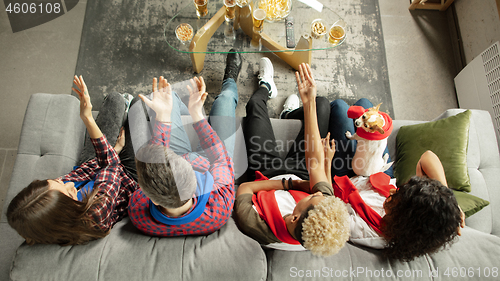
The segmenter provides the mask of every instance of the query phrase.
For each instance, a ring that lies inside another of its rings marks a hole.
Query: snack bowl
[[[193,37],[194,33],[194,31],[191,25],[187,23],[181,23],[176,27],[175,32],[177,39],[183,44],[190,41]]]
[[[257,0],[256,3],[255,8],[263,9],[266,13],[266,21],[271,22],[275,22],[283,20],[290,14],[292,7],[292,0]]]
[[[314,39],[319,39],[323,37],[327,32],[327,28],[324,21],[321,19],[317,19],[311,22],[311,34]]]

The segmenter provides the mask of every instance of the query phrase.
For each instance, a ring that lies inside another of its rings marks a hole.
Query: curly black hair
[[[457,230],[460,225],[461,219],[460,210],[453,192],[439,181],[425,177],[413,176],[409,181],[398,189],[385,203],[386,214],[383,218],[381,229],[388,243],[383,253],[386,257],[403,261],[410,261],[419,256],[436,252],[447,245],[451,245],[458,234]]]

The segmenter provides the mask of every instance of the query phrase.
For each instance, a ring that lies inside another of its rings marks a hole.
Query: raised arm
[[[445,174],[444,169],[440,160],[436,154],[429,150],[424,152],[421,157],[417,164],[416,171],[416,176],[426,176],[433,179],[440,181],[443,185],[448,186]]]
[[[159,80],[159,87],[158,89],[157,78],[153,78],[153,96],[151,100],[141,94],[138,95],[144,102],[147,106],[154,110],[156,114],[156,121],[163,123],[171,123],[171,115],[173,104],[172,94],[171,90],[171,86],[162,75]]]
[[[87,87],[81,75],[78,78],[75,74],[74,83],[78,89],[72,88],[72,90],[78,94],[80,101],[80,117],[84,123],[91,139],[100,139],[103,135],[100,129],[96,123],[92,115],[92,105],[88,91]]]
[[[336,150],[334,139],[330,140],[330,133],[329,131],[327,135],[323,140],[322,138],[322,143],[324,150],[325,159],[324,160],[324,166],[326,175],[328,179],[329,184],[332,185],[331,169],[332,161],[333,157],[335,153],[335,148]]]
[[[81,75],[80,77],[74,76],[74,83],[77,87],[77,89],[73,88],[73,91],[77,93],[80,99],[80,116],[85,125],[90,138],[93,144],[99,166],[104,167],[115,165],[120,162],[117,152],[115,151],[101,131],[92,115],[92,106],[87,87]]]
[[[325,156],[317,121],[316,106],[316,85],[312,75],[311,67],[307,64],[303,63],[299,67],[299,72],[296,72],[296,77],[299,93],[303,102],[304,114],[304,136],[306,147],[305,155],[306,157],[306,165],[309,173],[311,189],[316,183],[323,181],[329,182],[325,170],[324,162]]]
[[[234,196],[234,171],[232,161],[227,152],[223,142],[205,118],[203,113],[204,111],[203,106],[207,96],[206,87],[202,77],[195,77],[191,79],[191,86],[187,86],[190,93],[188,108],[193,121],[193,126],[200,140],[200,146],[205,152],[206,156],[209,161],[210,165],[209,171],[214,178],[214,188],[220,188],[229,192],[225,197],[226,199]],[[232,200],[228,200],[226,201],[232,204]]]
[[[153,79],[153,85],[152,89],[153,91],[151,100],[141,94],[138,95],[144,102],[147,106],[151,108],[156,114],[156,123],[154,127],[153,136],[149,143],[158,145],[162,145],[169,148],[169,144],[171,129],[171,114],[173,106],[173,100],[172,95],[171,86],[162,75],[159,80],[159,89],[158,86],[158,82],[156,78]]]
[[[203,106],[207,96],[206,87],[202,76],[198,77],[195,77],[190,80],[192,86],[187,86],[190,94],[188,109],[193,121],[193,126],[199,137],[201,146],[210,162],[210,165],[213,170],[216,166],[220,167],[227,168],[227,152],[222,141],[220,139],[217,134],[204,118],[203,110]]]
[[[444,169],[440,160],[437,155],[433,151],[428,150],[423,153],[420,159],[417,164],[416,171],[416,176],[426,176],[432,179],[438,180],[444,185],[448,187],[445,174]],[[461,216],[461,223],[457,230],[458,235],[461,235],[461,228],[465,227],[465,215],[459,205]]]
[[[188,109],[194,123],[198,122],[204,119],[203,110],[203,105],[208,95],[206,91],[206,86],[203,77],[195,77],[190,80],[192,87],[188,85],[187,87],[190,93]]]

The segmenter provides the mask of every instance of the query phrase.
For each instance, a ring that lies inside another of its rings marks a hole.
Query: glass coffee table
[[[196,14],[196,8],[192,0],[179,1],[180,9],[166,24],[164,34],[167,44],[176,51],[190,54],[194,70],[197,74],[202,71],[206,53],[228,53],[232,47],[239,53],[258,53],[273,52],[296,70],[302,62],[311,63],[311,51],[332,49],[342,44],[345,40],[345,31],[346,23],[336,12],[314,0],[254,0],[244,6],[235,6],[235,18],[229,21],[225,19],[226,11],[222,0],[208,0],[207,10],[208,14],[199,18]],[[255,1],[291,1],[291,7],[287,19],[293,19],[293,44],[287,48],[287,23],[285,19],[271,21],[266,19],[260,32],[253,27],[252,11],[257,7]],[[176,29],[181,25],[190,24],[180,29],[185,31],[192,27],[192,38],[184,37],[179,37],[187,40],[183,42],[176,35]],[[331,27],[342,32],[341,37],[332,38],[329,33]],[[312,33],[311,27],[314,23],[316,30],[320,21],[319,30],[324,30],[325,34],[321,35]]]

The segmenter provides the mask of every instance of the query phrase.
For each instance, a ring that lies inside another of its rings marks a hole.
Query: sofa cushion
[[[471,216],[482,209],[488,205],[489,205],[489,202],[476,196],[460,191],[453,190],[453,192],[458,203],[467,218]]]
[[[406,183],[412,175],[415,175],[415,167],[421,156],[426,150],[430,150],[437,154],[443,165],[448,183],[449,187],[456,190],[470,192],[470,182],[467,169],[467,157],[468,135],[471,111],[464,112],[441,120],[416,125],[404,126],[400,129],[397,135],[397,145],[398,157],[396,161],[395,174],[399,186]]]
[[[497,258],[500,253],[500,238],[467,227],[462,230],[462,236],[457,237],[455,243],[437,253],[416,258],[410,262],[402,262],[395,260],[390,260],[382,256],[382,251],[373,249],[355,246],[349,243],[345,245],[338,254],[324,258],[317,257],[306,251],[302,252],[288,252],[276,250],[266,252],[268,259],[268,281],[285,280],[455,280],[459,279],[474,280],[492,280],[494,271],[498,272]],[[489,277],[484,276],[489,271]],[[471,274],[472,278],[466,274]]]
[[[195,236],[164,238],[146,236],[138,231],[127,218],[114,226],[109,235],[102,239],[90,242],[86,245],[71,246],[45,245],[36,245],[30,246],[23,244],[17,250],[11,270],[11,279],[16,280],[253,280],[265,280],[267,274],[265,253],[257,242],[241,233],[237,228],[232,218],[221,229],[207,236]]]

